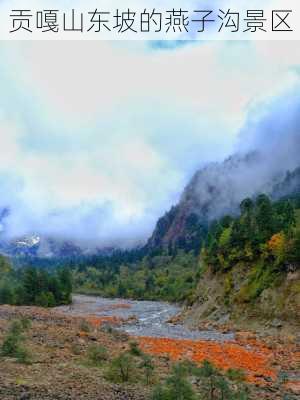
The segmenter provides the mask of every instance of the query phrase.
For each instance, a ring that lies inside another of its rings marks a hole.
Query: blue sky
[[[196,169],[212,161],[222,160],[241,146],[240,132],[244,130],[249,115],[259,119],[270,103],[298,85],[300,57],[296,42],[213,42],[166,48],[157,47],[144,42],[2,42],[0,46],[0,194],[0,207],[10,206],[11,212],[5,227],[6,235],[17,236],[34,232],[105,244],[120,242],[128,244],[145,239],[151,232],[157,219],[173,204],[177,202],[184,187]]]

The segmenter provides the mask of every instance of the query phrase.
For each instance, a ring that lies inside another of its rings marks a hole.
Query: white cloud
[[[127,235],[130,224],[130,237],[144,237],[149,234],[157,218],[178,198],[183,186],[196,168],[212,160],[221,159],[232,151],[240,129],[249,113],[256,105],[280,95],[295,84],[299,78],[295,67],[300,64],[299,56],[294,43],[249,43],[245,42],[227,43],[218,42],[187,46],[168,51],[152,49],[146,44],[98,42],[10,42],[0,46],[0,81],[2,89],[0,96],[0,144],[1,148],[0,173],[12,193],[1,198],[1,205],[10,205],[15,213],[11,220],[11,234],[17,234],[32,230],[40,230],[80,237],[87,234],[103,240]]]

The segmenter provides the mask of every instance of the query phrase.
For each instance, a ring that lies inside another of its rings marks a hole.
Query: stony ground
[[[101,344],[107,348],[111,357],[120,353],[128,347],[128,336],[124,335],[107,333],[100,329],[92,329],[91,333],[82,329],[82,320],[78,318],[66,318],[49,311],[36,308],[18,308],[2,306],[0,310],[0,344],[7,328],[10,320],[23,316],[30,318],[33,326],[28,331],[26,345],[33,357],[32,363],[28,365],[18,363],[13,359],[1,359],[0,370],[0,400],[22,399],[47,400],[69,400],[73,399],[98,400],[141,400],[146,398],[147,391],[142,386],[137,388],[134,384],[129,387],[113,384],[107,381],[103,376],[103,369],[86,366],[86,353],[89,346],[94,343]]]
[[[32,362],[28,364],[21,364],[10,358],[0,358],[0,400],[125,400],[148,400],[151,388],[141,382],[126,384],[114,384],[105,379],[105,368],[90,367],[87,363],[87,350],[91,344],[98,343],[108,349],[109,358],[112,358],[128,348],[130,339],[126,334],[104,328],[101,319],[88,318],[91,328],[87,333],[82,319],[78,317],[66,317],[54,311],[31,307],[22,307],[0,306],[0,345],[11,320],[24,316],[32,320],[32,325],[26,334],[26,346],[32,355]],[[288,399],[300,399],[299,377],[300,369],[299,359],[300,353],[299,345],[290,338],[287,342],[270,338],[261,343],[252,335],[240,334],[236,342],[222,345],[210,342],[200,342],[145,338],[139,338],[141,349],[155,356],[156,372],[156,382],[165,377],[169,370],[173,360],[188,358],[198,361],[208,358],[222,368],[226,368],[233,363],[235,367],[243,367],[246,371],[253,400],[274,399],[282,400],[286,394]],[[281,382],[279,376],[283,371],[287,372],[289,379]]]

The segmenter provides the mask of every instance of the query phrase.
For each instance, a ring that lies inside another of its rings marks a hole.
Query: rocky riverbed
[[[150,301],[139,301],[119,299],[110,299],[93,296],[75,295],[73,298],[73,304],[69,306],[58,307],[56,310],[66,315],[79,316],[84,317],[90,316],[103,321],[120,322],[120,329],[133,336],[141,336],[163,338],[177,339],[200,340],[229,341],[234,339],[234,333],[223,333],[214,329],[208,330],[191,330],[180,324],[173,323],[177,314],[181,311],[180,307],[176,305],[164,302]]]
[[[293,338],[270,337],[262,339],[250,332],[238,332],[234,338],[215,331],[196,332],[166,321],[173,319],[180,308],[165,303],[137,302],[94,298],[83,296],[76,296],[73,305],[50,310],[36,307],[24,307],[0,306],[0,345],[4,338],[13,319],[26,318],[31,321],[31,327],[26,334],[25,345],[32,357],[30,364],[21,364],[10,358],[1,358],[0,367],[0,400],[7,400],[81,400],[148,400],[151,387],[146,386],[139,380],[129,385],[116,385],[109,382],[105,374],[112,359],[130,348],[131,341],[135,340],[142,351],[152,356],[155,364],[156,379],[164,380],[172,367],[173,361],[188,359],[200,364],[205,359],[215,364],[222,372],[229,368],[242,369],[245,373],[251,400],[267,400],[298,399],[300,395],[299,373],[300,359],[299,343]],[[107,348],[109,358],[101,368],[93,367],[87,364],[88,349],[96,344]],[[106,323],[114,325],[115,329],[107,328]],[[88,330],[84,323],[90,322]]]

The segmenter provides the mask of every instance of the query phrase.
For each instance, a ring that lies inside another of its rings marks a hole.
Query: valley
[[[0,255],[0,400],[75,400],[79,399],[94,400],[195,400],[297,400],[300,395],[300,285],[300,223],[299,168],[275,185],[272,196],[262,193],[244,199],[229,210],[230,197],[222,204],[224,193],[212,187],[213,199],[206,203],[197,197],[198,179],[205,179],[207,170],[197,173],[184,192],[180,203],[159,219],[152,235],[145,245],[131,249],[113,249],[94,254],[84,255],[74,251],[72,246],[64,244],[55,256],[38,257],[38,242],[31,248],[31,240],[19,241],[12,254]],[[211,219],[211,208],[218,207],[221,201],[220,215],[216,220]],[[224,165],[230,170],[240,164],[240,160],[230,159]],[[243,165],[249,161],[242,159]]]
[[[218,3],[215,10],[189,10],[178,3],[160,13],[156,4],[121,9],[121,4],[106,11],[89,8],[88,2],[78,1],[71,10],[69,2],[62,2],[60,10],[36,9],[10,10],[11,28],[3,25],[15,40],[1,44],[0,99],[0,400],[300,400],[300,61],[297,41],[279,40],[275,30],[297,31],[295,13],[268,3],[264,10],[220,9]],[[127,36],[133,39],[141,29],[150,40],[124,40]],[[118,33],[119,43],[104,40],[109,33]],[[76,40],[97,31],[97,40]],[[204,29],[213,34],[212,41],[202,40]],[[260,31],[267,39],[271,33],[275,40],[256,40]],[[64,30],[69,40],[54,42]],[[35,32],[49,40],[34,42]],[[235,41],[239,29],[246,41]],[[8,0],[1,0],[3,11]]]
[[[234,334],[214,330],[203,332],[196,332],[167,322],[179,309],[175,306],[162,303],[136,302],[75,296],[73,305],[60,307],[49,310],[37,307],[0,306],[0,341],[4,340],[11,321],[31,321],[24,338],[28,359],[20,362],[17,354],[13,357],[2,357],[0,367],[0,400],[42,399],[49,400],[86,399],[93,400],[99,399],[144,400],[151,398],[158,383],[166,380],[175,367],[188,362],[191,368],[198,368],[207,361],[216,368],[216,376],[228,376],[228,384],[233,393],[243,391],[247,397],[240,392],[240,397],[227,397],[242,399],[298,399],[300,378],[299,373],[300,351],[299,344],[295,338],[278,335],[263,337],[254,333],[239,331]],[[129,377],[123,382],[114,366],[120,355],[127,354],[130,360]],[[205,394],[205,378],[192,378],[193,391]],[[149,382],[145,384],[147,369],[143,370],[143,360],[151,360],[151,372]],[[217,385],[214,398],[218,399],[219,390]],[[101,353],[95,353],[96,349],[101,349]]]

